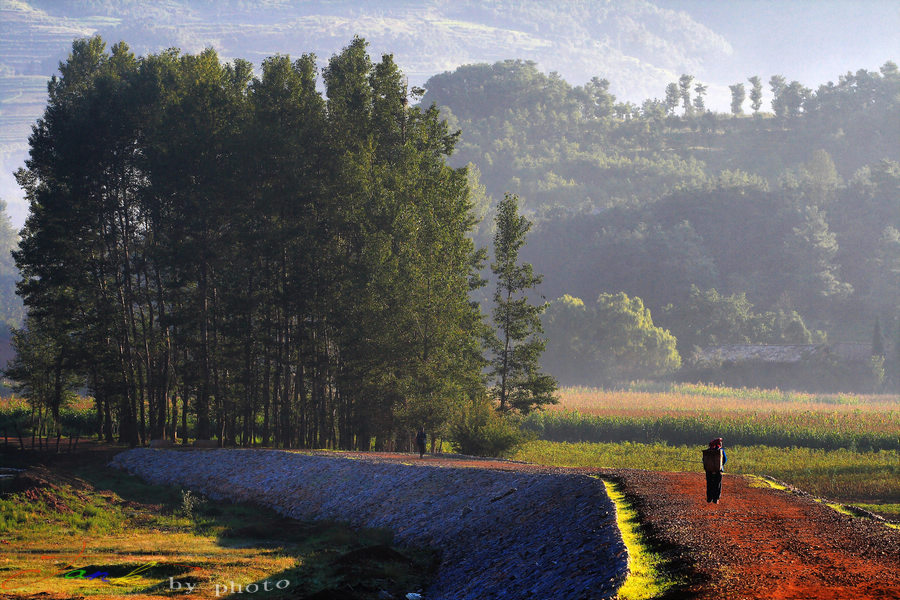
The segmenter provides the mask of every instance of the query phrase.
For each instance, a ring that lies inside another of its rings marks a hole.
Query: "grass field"
[[[652,389],[638,387],[620,392],[586,388],[563,388],[559,393],[560,403],[543,414],[532,415],[524,423],[542,439],[521,446],[511,459],[557,465],[639,468],[668,471],[701,471],[699,452],[712,437],[724,437],[729,460],[728,473],[769,475],[818,496],[858,505],[898,520],[900,513],[900,398],[896,395],[819,395],[692,385],[671,385]]]
[[[136,599],[188,593],[190,598],[242,598],[246,593],[265,598],[301,598],[320,592],[328,597],[378,598],[382,590],[400,596],[426,587],[434,564],[433,553],[391,547],[391,533],[380,530],[358,530],[339,523],[293,521],[259,507],[212,502],[187,491],[148,485],[129,475],[105,467],[100,463],[88,468],[48,469],[38,467],[25,489],[5,493],[0,502],[0,594],[79,596],[94,599],[129,597]]]

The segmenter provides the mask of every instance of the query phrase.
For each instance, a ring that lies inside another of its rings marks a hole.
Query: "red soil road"
[[[382,453],[352,453],[353,458],[380,461],[396,461],[420,465],[598,474],[620,481],[626,494],[631,498],[654,539],[688,581],[667,598],[754,600],[875,600],[900,599],[900,532],[876,521],[845,516],[808,497],[791,492],[753,486],[744,477],[725,475],[722,499],[718,505],[705,502],[705,479],[702,473],[665,473],[634,470],[548,468],[514,462],[456,458]]]

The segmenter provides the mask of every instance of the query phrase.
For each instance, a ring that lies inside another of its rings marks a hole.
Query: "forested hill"
[[[892,61],[873,71],[863,69],[814,88],[770,74],[735,75],[733,113],[712,113],[704,106],[705,87],[686,74],[640,105],[616,100],[607,81],[596,78],[584,86],[573,86],[560,77],[543,75],[527,60],[465,66],[429,79],[423,105],[437,104],[462,135],[454,161],[476,165],[485,194],[480,199],[482,212],[506,192],[516,193],[537,223],[524,254],[545,277],[542,293],[550,300],[568,293],[591,303],[601,292],[637,294],[678,337],[699,342],[811,341],[817,328],[834,339],[871,340],[873,322],[891,323],[897,318],[900,277],[900,73]],[[711,298],[761,314],[802,316],[806,323],[791,336],[767,333],[730,323],[715,337],[684,329],[688,315],[677,309]],[[481,245],[488,245],[490,218],[478,233]],[[762,106],[761,90],[774,100]]]
[[[705,108],[706,87],[689,74],[658,89],[656,95],[639,104],[619,101],[610,91],[614,83],[596,77],[584,85],[574,86],[557,75],[543,75],[533,61],[509,60],[492,64],[469,65],[429,78],[422,105],[437,104],[463,135],[454,162],[477,164],[488,192],[495,197],[505,192],[518,193],[534,213],[546,208],[601,210],[622,203],[647,203],[684,184],[698,185],[728,169],[761,176],[772,184],[810,162],[818,150],[826,150],[839,176],[848,180],[860,168],[883,159],[900,160],[900,73],[895,63],[889,61],[878,70],[836,75],[837,84],[829,82],[814,89],[795,81],[788,82],[778,75],[755,74],[735,75],[735,85],[741,85],[742,100],[737,113],[713,113]],[[775,99],[753,110],[751,76],[759,79],[760,93]]]
[[[539,61],[544,69],[556,69],[574,81],[585,81],[597,73],[617,73],[618,93],[643,97],[670,72],[685,69],[702,72],[709,63],[722,62],[732,50],[726,39],[683,12],[658,7],[650,1],[549,3],[538,0],[518,0],[499,3],[492,0],[369,0],[361,2],[254,0],[168,0],[164,2],[121,0],[0,0],[0,170],[0,195],[9,200],[20,196],[9,174],[23,162],[30,128],[45,105],[47,81],[68,54],[73,39],[98,34],[111,43],[125,41],[140,56],[174,47],[195,54],[210,46],[224,59],[244,58],[256,64],[276,53],[298,56],[309,52],[316,53],[320,67],[357,34],[370,41],[373,56],[391,52],[411,83],[419,85],[435,73],[466,63],[524,57]],[[24,206],[13,202],[14,222],[24,221]]]

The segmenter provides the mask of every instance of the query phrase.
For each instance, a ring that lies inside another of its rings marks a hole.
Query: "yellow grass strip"
[[[645,600],[658,597],[680,583],[666,574],[664,558],[660,555],[652,551],[640,530],[640,523],[637,512],[627,499],[619,484],[603,479],[608,495],[616,506],[617,522],[629,555],[628,560],[629,574],[625,582],[618,592],[617,599],[622,600]]]

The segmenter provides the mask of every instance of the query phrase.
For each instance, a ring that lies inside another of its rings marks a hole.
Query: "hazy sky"
[[[710,78],[721,79],[723,84],[736,73],[761,76],[766,82],[772,74],[783,74],[789,81],[795,79],[814,89],[823,83],[836,80],[840,74],[861,69],[876,70],[887,60],[900,61],[900,0],[736,0],[732,1],[690,0],[653,0],[658,6],[686,12],[694,19],[727,39],[735,50],[731,59],[718,65],[708,65]]]

